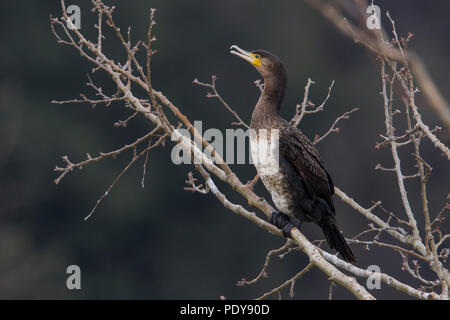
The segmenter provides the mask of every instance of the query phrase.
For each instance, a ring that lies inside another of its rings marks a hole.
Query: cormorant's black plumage
[[[269,52],[262,50],[247,52],[233,45],[240,54],[233,53],[242,57],[253,64],[264,78],[264,89],[254,109],[250,127],[257,132],[256,138],[251,139],[252,149],[259,140],[258,131],[262,129],[270,130],[279,129],[279,164],[276,171],[269,174],[263,174],[261,165],[254,163],[266,188],[271,194],[273,200],[278,210],[294,219],[295,223],[299,228],[303,221],[314,222],[320,226],[330,247],[338,251],[346,261],[351,262],[355,261],[355,257],[337,226],[335,216],[335,210],[332,197],[334,192],[333,182],[318,152],[307,137],[297,128],[280,116],[279,112],[286,89],[287,79],[285,68],[279,59]]]

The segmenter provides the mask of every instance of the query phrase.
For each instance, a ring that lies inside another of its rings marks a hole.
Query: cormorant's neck
[[[273,119],[279,117],[279,112],[281,108],[281,104],[284,97],[287,85],[287,81],[286,72],[282,66],[277,74],[273,74],[264,78],[264,87],[261,95],[255,108],[253,112],[252,119],[252,124],[256,126],[256,125],[261,126],[261,125],[265,126]]]
[[[283,100],[285,94],[287,83],[287,79],[284,69],[283,72],[277,73],[276,75],[272,75],[264,79],[264,88],[260,100],[262,99],[268,103],[274,108],[274,110],[278,112],[281,108],[281,104]]]

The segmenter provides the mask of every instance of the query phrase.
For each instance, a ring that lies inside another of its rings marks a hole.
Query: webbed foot
[[[285,238],[290,238],[290,234],[291,230],[296,226],[291,222],[291,219],[285,214],[279,211],[276,211],[271,213],[269,220],[269,222],[281,230]]]

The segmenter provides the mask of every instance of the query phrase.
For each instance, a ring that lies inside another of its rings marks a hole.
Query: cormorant
[[[282,230],[284,236],[289,237],[291,229],[295,227],[300,228],[303,221],[314,222],[320,226],[331,249],[337,250],[345,261],[354,262],[355,258],[345,239],[338,228],[335,217],[335,208],[333,202],[334,186],[332,180],[323,163],[318,152],[307,137],[297,128],[281,117],[279,113],[287,85],[287,77],[285,69],[279,58],[264,50],[246,51],[233,44],[230,49],[230,53],[238,56],[252,64],[264,79],[264,85],[262,93],[253,111],[250,127],[251,129],[250,142],[254,164],[264,185],[269,192],[276,207],[279,211],[273,212],[270,216],[270,222]],[[262,154],[260,149],[265,149],[266,153]],[[277,133],[275,140],[271,140],[273,136]]]

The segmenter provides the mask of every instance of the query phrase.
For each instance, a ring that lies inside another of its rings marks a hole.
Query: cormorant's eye
[[[260,55],[259,54],[255,54],[254,56],[256,59],[260,59]]]

